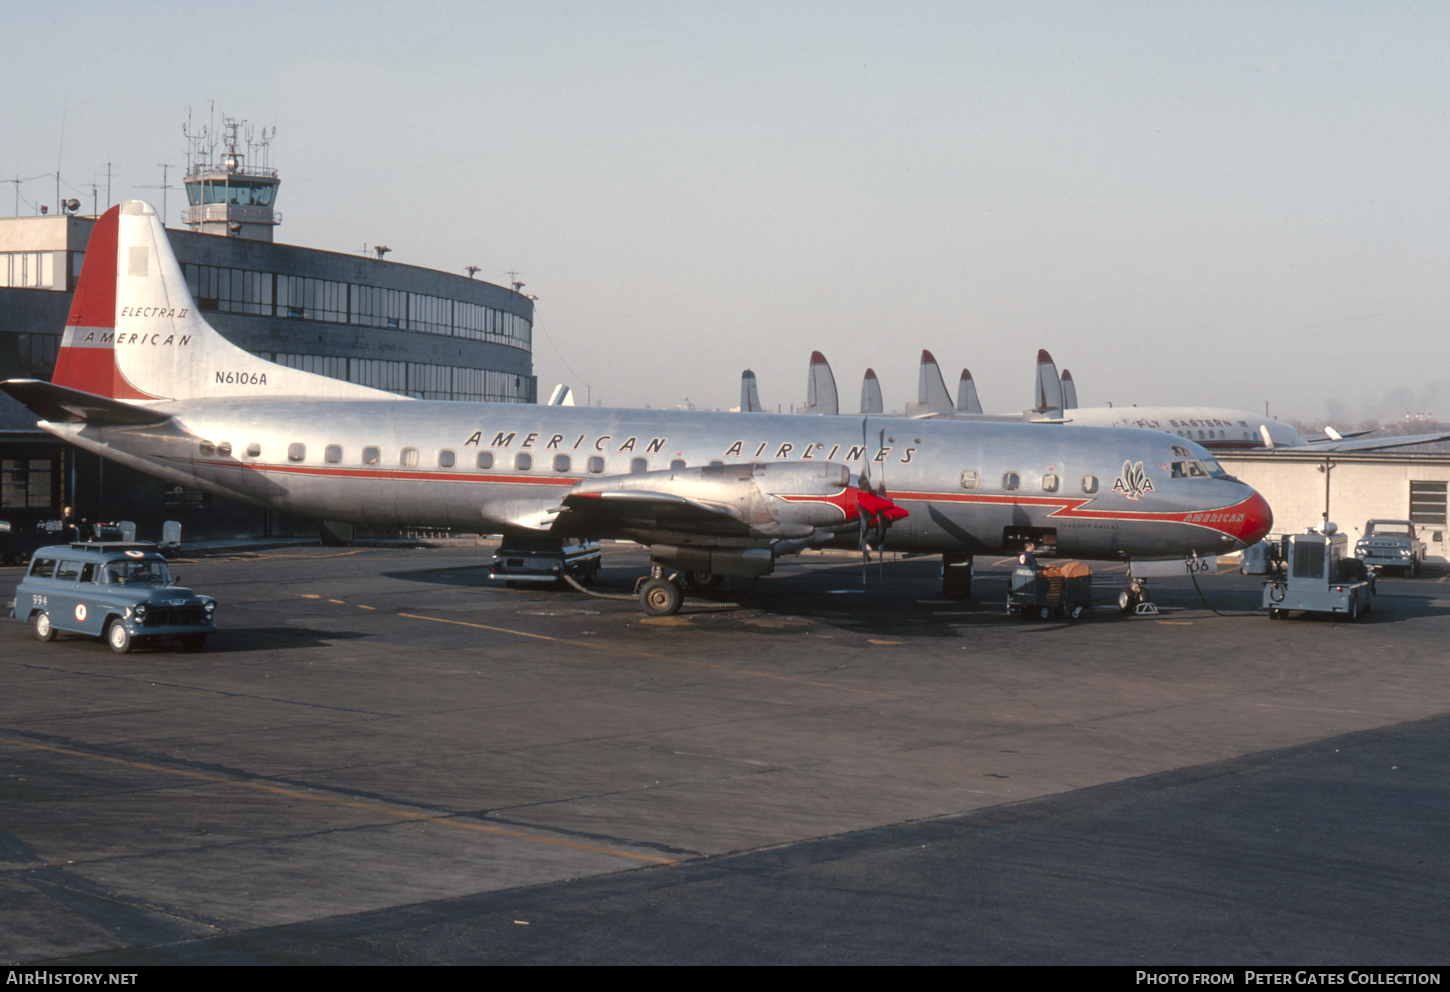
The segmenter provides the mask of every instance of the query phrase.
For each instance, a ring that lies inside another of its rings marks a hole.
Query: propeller
[[[894,521],[909,516],[908,511],[898,506],[887,497],[884,476],[884,461],[876,485],[872,485],[870,473],[871,458],[867,444],[867,422],[863,418],[863,466],[860,475],[860,491],[857,497],[859,538],[859,545],[862,553],[863,591],[867,584],[867,568],[870,556],[870,542],[874,537],[878,552],[878,589],[884,584],[884,543],[887,530]],[[883,427],[879,433],[878,452],[884,450],[885,440]]]

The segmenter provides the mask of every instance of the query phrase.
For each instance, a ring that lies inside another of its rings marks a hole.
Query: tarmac
[[[1271,623],[1259,606],[1259,579],[1234,572],[1153,582],[1157,615],[1120,616],[1113,604],[1122,567],[1095,563],[1094,611],[1082,620],[1025,621],[1004,611],[1007,564],[981,558],[971,600],[941,598],[938,559],[889,559],[864,570],[853,555],[809,554],[755,585],[688,602],[680,616],[646,619],[633,602],[541,588],[507,589],[486,576],[489,548],[453,541],[442,547],[216,549],[172,565],[183,584],[220,599],[219,632],[198,655],[161,645],[122,656],[80,637],[41,644],[20,621],[0,622],[0,960],[13,963],[783,963],[1440,964],[1447,955],[1450,795],[1441,769],[1450,739],[1450,682],[1445,677],[1450,591],[1446,570],[1381,578],[1373,614],[1356,623],[1310,614]],[[632,546],[608,546],[597,590],[626,597],[646,559]],[[21,570],[0,569],[0,593],[8,598]]]

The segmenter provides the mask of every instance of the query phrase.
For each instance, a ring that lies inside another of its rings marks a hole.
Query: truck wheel
[[[682,591],[672,582],[665,579],[649,579],[641,588],[639,599],[643,612],[650,616],[664,616],[676,614],[681,607],[683,599]]]
[[[1051,618],[1053,612],[1051,606],[1044,605],[1039,607],[1037,612],[1040,619],[1047,620]]]
[[[112,619],[107,629],[106,636],[107,641],[113,651],[119,654],[129,653],[133,645],[133,640],[122,621],[118,618]]]
[[[1359,604],[1357,598],[1351,598],[1348,613],[1348,618],[1350,622],[1354,622],[1358,620],[1359,614]]]
[[[39,612],[34,619],[34,628],[36,636],[41,642],[50,642],[55,638],[56,633],[46,612]]]

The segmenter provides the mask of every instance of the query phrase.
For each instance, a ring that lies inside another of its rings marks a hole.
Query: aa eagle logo
[[[1134,463],[1125,461],[1119,478],[1114,481],[1113,491],[1124,495],[1127,499],[1135,501],[1147,493],[1153,492],[1154,488],[1146,475],[1142,461]]]

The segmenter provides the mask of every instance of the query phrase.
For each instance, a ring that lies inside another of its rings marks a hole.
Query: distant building
[[[536,403],[536,380],[532,372],[533,301],[517,291],[459,275],[366,257],[274,243],[276,170],[248,168],[236,151],[235,135],[219,165],[199,154],[186,175],[189,231],[167,230],[199,309],[217,330],[246,350],[278,363],[420,399]],[[162,519],[181,520],[185,539],[316,534],[317,523],[184,490],[87,455],[35,428],[33,415],[7,396],[0,396],[0,517],[19,529],[59,517],[64,506],[74,506],[79,518],[136,521],[142,538],[157,538]],[[50,378],[94,218],[63,216],[0,219],[0,378]]]

